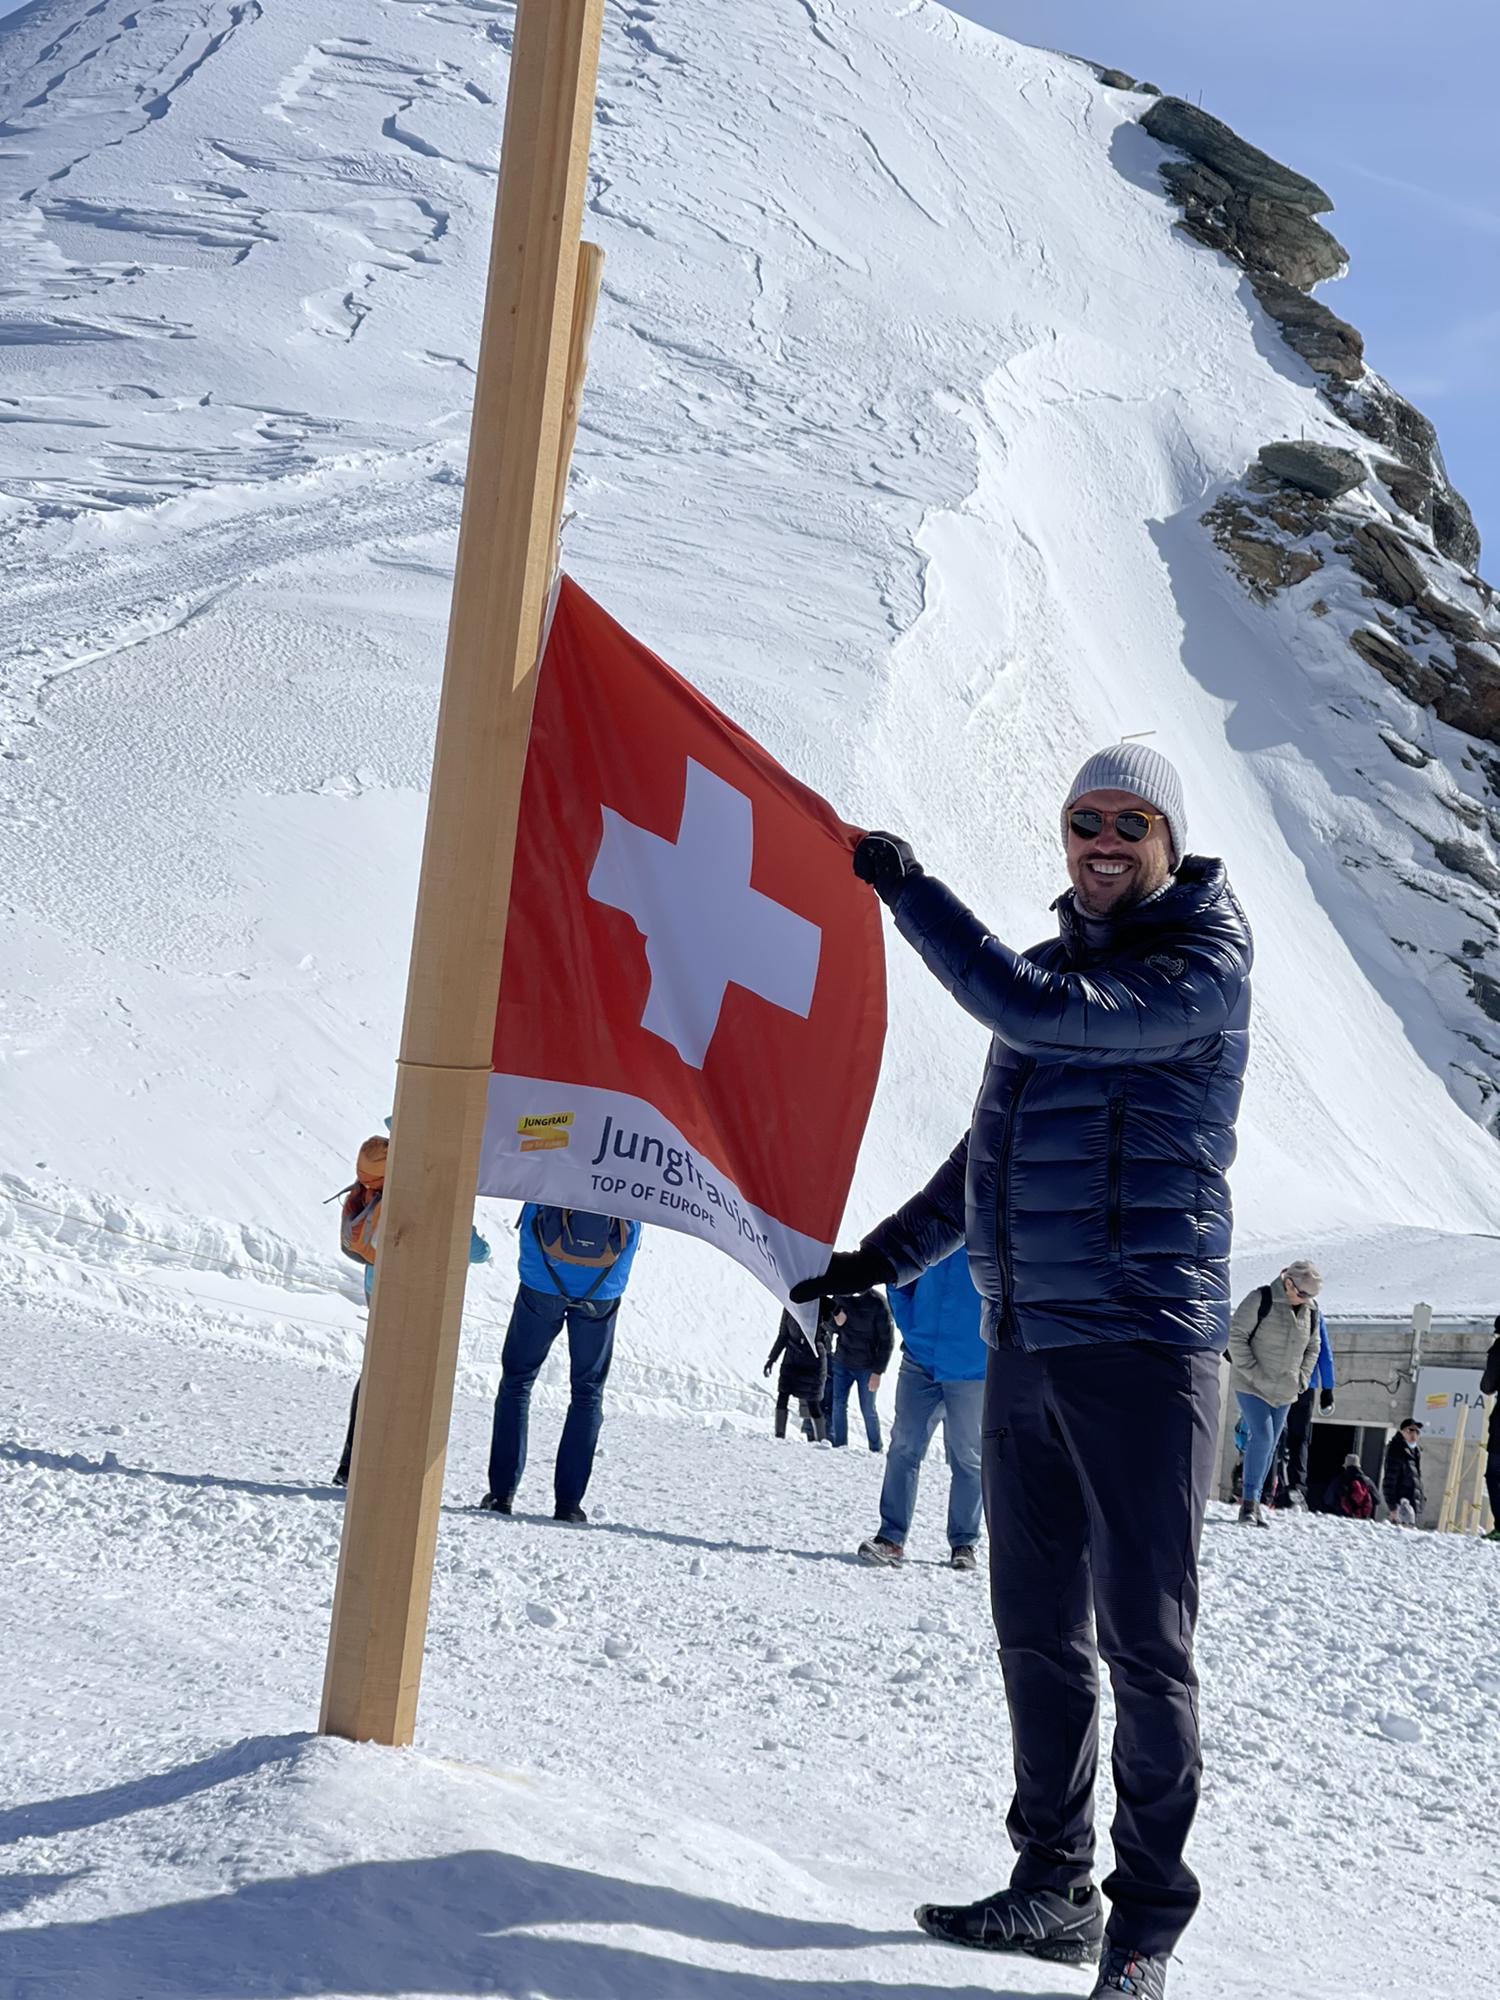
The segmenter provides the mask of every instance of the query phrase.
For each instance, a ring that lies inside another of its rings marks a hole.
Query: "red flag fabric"
[[[566,578],[561,579],[540,672],[523,786],[479,1191],[621,1216],[694,1234],[733,1255],[783,1301],[790,1285],[820,1270],[835,1240],[878,1077],[885,1027],[884,959],[877,900],[851,873],[855,830]]]

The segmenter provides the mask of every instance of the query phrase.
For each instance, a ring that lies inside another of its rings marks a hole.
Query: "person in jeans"
[[[851,1388],[857,1393],[870,1452],[879,1453],[883,1446],[875,1393],[893,1355],[894,1333],[891,1310],[885,1299],[874,1290],[831,1300],[832,1318],[836,1333],[830,1373],[828,1434],[834,1447],[848,1446],[848,1407]]]
[[[980,1457],[980,1437],[986,1350],[980,1331],[980,1300],[968,1271],[967,1254],[960,1248],[909,1283],[888,1288],[891,1311],[903,1338],[894,1420],[880,1502],[880,1524],[875,1536],[859,1544],[858,1557],[868,1564],[890,1568],[901,1564],[916,1504],[921,1467],[940,1419],[950,1475],[947,1533],[952,1568],[974,1570],[983,1502]]]
[[[1245,1451],[1240,1523],[1264,1527],[1269,1523],[1261,1499],[1291,1407],[1308,1388],[1319,1360],[1322,1341],[1316,1297],[1323,1281],[1315,1266],[1303,1258],[1287,1265],[1274,1285],[1261,1286],[1243,1299],[1231,1318],[1228,1353],[1232,1366],[1232,1385],[1249,1436]]]
[[[1008,1886],[964,1906],[923,1905],[917,1923],[948,1943],[1082,1964],[1103,1956],[1093,1995],[1163,2000],[1171,1955],[1200,1898],[1184,1854],[1203,1774],[1192,1641],[1198,1605],[1198,1550],[1215,1463],[1222,1351],[1228,1329],[1231,1211],[1227,1180],[1248,1052],[1252,940],[1222,861],[1188,852],[1181,777],[1152,745],[1111,744],[1088,759],[1056,803],[1070,888],[1056,901],[1057,933],[1018,953],[889,833],[866,833],[852,859],[928,969],[992,1038],[970,1127],[922,1191],[791,1296],[906,1282],[966,1241],[989,1351],[982,1442],[993,1611],[1011,1720],[1015,1791],[1007,1826],[1018,1857]],[[1115,1689],[1113,1870],[1101,1890],[1092,1883],[1101,1654]]]
[[[480,1504],[483,1510],[509,1515],[526,1460],[530,1401],[533,1385],[557,1337],[566,1323],[570,1366],[570,1398],[555,1464],[554,1519],[579,1525],[587,1520],[582,1504],[589,1482],[602,1420],[603,1393],[611,1364],[617,1317],[640,1237],[640,1223],[527,1203],[520,1218],[519,1285],[502,1351],[502,1372],[495,1405],[487,1492]]]

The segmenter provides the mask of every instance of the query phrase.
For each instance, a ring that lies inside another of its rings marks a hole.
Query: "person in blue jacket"
[[[921,1467],[940,1418],[950,1476],[947,1534],[952,1568],[974,1569],[982,1508],[980,1423],[987,1349],[980,1333],[980,1301],[960,1248],[912,1281],[887,1288],[891,1312],[902,1340],[894,1419],[880,1501],[880,1524],[876,1535],[858,1545],[861,1561],[893,1568],[901,1563],[915,1508]]]
[[[602,1420],[603,1394],[611,1363],[617,1317],[639,1241],[641,1224],[582,1211],[527,1203],[520,1216],[519,1284],[502,1351],[502,1371],[495,1404],[487,1492],[480,1504],[483,1510],[509,1515],[526,1460],[530,1399],[534,1382],[556,1338],[566,1323],[570,1365],[570,1399],[555,1462],[554,1519],[579,1525],[587,1520],[582,1504],[589,1482]]]
[[[1287,1505],[1305,1507],[1310,1505],[1307,1490],[1310,1439],[1315,1410],[1326,1417],[1334,1412],[1336,1380],[1331,1346],[1321,1305],[1315,1300],[1312,1307],[1317,1316],[1320,1339],[1320,1351],[1309,1386],[1291,1406],[1284,1431]]]
[[[1199,1798],[1202,1768],[1192,1641],[1198,1605],[1197,1549],[1216,1456],[1221,1353],[1228,1339],[1231,1212],[1227,1183],[1248,1049],[1252,939],[1221,862],[1188,854],[1182,782],[1166,757],[1141,742],[1114,744],[1087,760],[1060,803],[1070,889],[1057,901],[1058,936],[1018,954],[990,932],[893,834],[864,835],[853,865],[893,912],[896,927],[952,995],[994,1038],[971,1126],[926,1188],[826,1270],[792,1289],[793,1300],[909,1280],[965,1242],[989,1345],[982,1444],[992,1601],[1011,1722],[1016,1787],[1007,1825],[1017,1856],[1010,1886],[967,1906],[923,1906],[918,1923],[947,1942],[1084,1964],[1103,1954],[1094,1995],[1163,2000],[1171,1952],[1200,1900],[1183,1852]],[[1114,1685],[1116,1805],[1108,1928],[1092,1877],[1098,1721],[1096,1636]]]

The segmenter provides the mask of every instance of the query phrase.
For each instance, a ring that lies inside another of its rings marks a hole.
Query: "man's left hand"
[[[869,884],[888,907],[894,908],[907,881],[923,873],[909,844],[898,836],[882,832],[871,832],[864,835],[854,851],[853,866],[856,876]]]

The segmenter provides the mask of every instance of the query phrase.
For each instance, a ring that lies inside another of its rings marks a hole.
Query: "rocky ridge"
[[[1241,266],[1255,298],[1313,372],[1342,427],[1339,440],[1271,440],[1240,483],[1221,492],[1202,520],[1252,597],[1269,608],[1283,601],[1290,618],[1333,619],[1354,655],[1385,684],[1367,697],[1377,712],[1377,738],[1399,764],[1420,774],[1441,812],[1420,825],[1391,800],[1432,853],[1432,866],[1402,876],[1407,887],[1440,902],[1460,920],[1454,947],[1434,956],[1428,978],[1441,980],[1440,956],[1456,969],[1493,1034],[1467,1033],[1480,1059],[1468,1073],[1500,1132],[1495,1075],[1500,1055],[1500,711],[1500,601],[1477,571],[1481,543],[1471,512],[1447,475],[1434,425],[1367,365],[1361,333],[1311,294],[1315,286],[1345,272],[1347,253],[1317,218],[1332,210],[1331,197],[1316,183],[1253,147],[1220,120],[1181,99],[1161,96],[1141,116],[1143,128],[1173,152],[1161,162],[1161,182],[1182,211],[1181,231]],[[1390,866],[1376,845],[1344,859],[1352,867]],[[1434,724],[1458,734],[1440,743]]]

